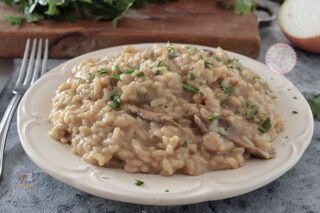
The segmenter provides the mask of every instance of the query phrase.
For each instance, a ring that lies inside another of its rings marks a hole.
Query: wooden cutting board
[[[89,20],[85,20],[75,23],[70,23],[51,21],[44,21],[34,24],[30,24],[24,23],[20,26],[11,26],[6,22],[2,20],[2,17],[18,13],[16,9],[0,4],[0,16],[2,16],[0,22],[0,57],[21,57],[24,49],[27,38],[49,38],[50,46],[50,57],[59,58],[68,58],[77,56],[84,53],[99,49],[118,45],[148,42],[175,42],[205,45],[215,47],[219,46],[224,49],[233,51],[254,58],[258,57],[260,45],[260,39],[258,27],[255,15],[236,15],[231,8],[228,10],[217,6],[214,0],[180,0],[165,4],[148,4],[140,9],[131,9],[127,15],[119,22],[117,28],[113,28],[110,21],[96,22]]]

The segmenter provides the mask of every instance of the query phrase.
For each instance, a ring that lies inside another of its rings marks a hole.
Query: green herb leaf
[[[171,57],[174,57],[175,56],[177,52],[175,48],[170,46],[168,47],[167,48],[169,53]]]
[[[95,75],[89,72],[90,73],[88,73],[91,79],[94,79]]]
[[[119,75],[111,73],[110,76],[110,78],[118,80],[121,80]]]
[[[255,7],[254,6],[253,0],[236,0],[236,2],[234,11],[237,15],[238,14],[250,15],[251,9]]]
[[[226,100],[222,100],[220,104],[222,105],[229,106],[229,102]]]
[[[298,112],[296,111],[292,111],[292,114],[298,114]]]
[[[116,64],[114,67],[114,68],[117,72],[119,75],[121,72],[119,64]]]
[[[219,62],[223,61],[222,60],[220,57],[216,56],[215,59]]]
[[[227,123],[226,125],[225,123],[224,130],[227,131],[231,128],[229,127],[231,127],[229,123]]]
[[[189,110],[187,110],[186,109],[185,114],[188,114],[189,112]]]
[[[183,83],[182,87],[193,93],[194,93],[198,91],[199,91],[199,89],[193,86],[189,85],[186,84],[188,83]]]
[[[199,94],[200,92],[200,98],[203,98],[204,96],[203,92],[200,91]]]
[[[204,63],[205,68],[208,69],[209,69],[212,64],[213,66],[213,64],[205,60]]]
[[[195,75],[194,72],[189,72],[189,76],[191,80],[194,80],[195,79]]]
[[[120,99],[117,93],[118,92],[115,92],[109,95],[110,102],[111,101],[113,102],[110,107],[111,107],[111,110],[113,110],[119,107],[120,107]]]
[[[169,192],[168,188],[167,190],[166,188],[165,192]]]
[[[140,180],[136,179],[136,181],[135,185],[140,186],[144,184],[144,182]]]
[[[222,116],[216,116],[210,115],[209,117],[208,115],[208,120],[211,122],[213,122],[221,117]]]
[[[137,77],[141,77],[145,75],[144,72],[141,72],[136,75]]]
[[[108,73],[107,69],[103,68],[102,68],[95,73],[100,74],[107,74]]]
[[[188,144],[187,140],[185,140],[181,146],[187,146]]]
[[[164,108],[168,108],[168,106],[166,105],[164,105]]]
[[[9,16],[5,16],[4,19],[5,21],[9,22],[11,26],[17,25],[21,25],[22,21],[26,18],[24,17],[19,17]]]
[[[157,69],[155,73],[155,75],[159,75],[160,74],[160,70]]]
[[[272,126],[271,122],[271,118],[269,116],[262,124],[261,128],[258,128],[259,131],[263,133],[266,133]]]
[[[184,119],[189,120],[189,116],[183,115],[185,116],[182,116]]]
[[[223,137],[226,136],[225,134],[220,131],[217,131],[218,134]]]
[[[320,121],[320,93],[315,95],[314,95],[310,98],[307,99],[308,102],[312,111],[314,118]]]
[[[228,96],[232,96],[232,94],[231,94],[235,89],[235,88],[231,86],[229,87],[222,86],[221,82],[219,82],[220,87],[224,93],[228,95]]]

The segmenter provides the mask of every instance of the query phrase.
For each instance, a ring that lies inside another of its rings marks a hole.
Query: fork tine
[[[42,65],[41,76],[45,74],[47,70],[47,66],[48,54],[48,42],[49,42],[47,38],[45,41],[45,47],[43,61]]]
[[[30,57],[29,64],[27,71],[26,76],[24,80],[23,85],[26,86],[30,81],[32,73],[33,65],[34,67],[35,54],[37,43],[37,39],[34,39],[33,42],[31,53]]]
[[[36,59],[35,66],[31,82],[31,85],[35,82],[38,77],[40,68],[41,57],[42,49],[42,39],[39,40],[39,41],[37,53]]]
[[[29,51],[30,43],[30,39],[27,39],[26,45],[23,58],[20,70],[17,81],[16,82],[15,86],[18,87],[21,83],[26,71],[26,67]]]

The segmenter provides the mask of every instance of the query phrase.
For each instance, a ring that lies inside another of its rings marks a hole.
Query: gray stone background
[[[26,155],[20,144],[16,126],[16,117],[14,117],[9,133],[5,151],[4,176],[0,184],[0,212],[88,212],[121,212],[121,213],[132,212],[215,212],[320,212],[320,125],[320,121],[314,121],[315,129],[312,141],[302,158],[292,169],[280,178],[261,188],[247,194],[232,198],[218,201],[205,202],[191,205],[166,207],[164,206],[150,206],[131,204],[104,199],[85,193],[58,181],[45,173],[34,164]],[[297,88],[307,97],[320,92],[320,55],[309,53],[296,48],[298,63],[293,71],[285,76],[294,83]],[[287,40],[280,31],[278,24],[275,22],[270,26],[260,29],[262,43],[259,60],[264,63],[264,56],[268,47],[276,42],[287,42]],[[33,170],[33,181],[36,185],[36,188],[28,189],[19,188],[19,181],[18,170],[25,168]],[[10,90],[12,87],[14,76],[12,76],[4,91],[0,95],[0,116],[2,117],[8,102],[11,96]],[[65,61],[63,60],[50,60],[48,65],[50,69]],[[21,60],[17,59],[13,61],[15,69],[19,67]],[[277,11],[280,4],[267,1]]]

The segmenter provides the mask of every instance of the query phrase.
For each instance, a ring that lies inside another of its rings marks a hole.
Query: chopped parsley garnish
[[[168,188],[167,190],[166,188],[165,192],[169,192]]]
[[[159,67],[162,61],[163,60],[157,59],[157,67]]]
[[[82,84],[82,78],[80,78],[78,82],[78,84]]]
[[[269,88],[269,84],[266,82],[264,82],[264,85],[265,89],[269,90],[271,92],[273,91]]]
[[[91,79],[94,79],[95,75],[90,72],[88,73]]]
[[[220,131],[216,132],[221,136],[227,136],[225,134]]]
[[[252,77],[253,80],[260,79],[260,77],[256,75]]]
[[[112,78],[110,78],[110,84],[112,89],[114,89]]]
[[[95,73],[100,74],[104,74],[108,73],[107,69],[103,68],[102,68]]]
[[[114,67],[114,68],[118,73],[119,75],[121,73],[119,64],[116,64]]]
[[[159,66],[157,67],[166,67],[168,70],[168,65],[161,65]]]
[[[135,70],[139,70],[139,68],[133,68],[135,69],[131,69],[125,72],[122,73],[124,74],[131,74],[135,72]]]
[[[187,49],[191,49],[195,51],[199,51],[198,50],[195,46],[186,46]]]
[[[110,77],[110,78],[118,80],[121,80],[119,75],[115,74],[112,74],[111,72]]]
[[[141,77],[145,75],[144,72],[141,72],[136,75],[137,77]]]
[[[295,96],[293,96],[293,99],[299,99]]]
[[[65,90],[65,94],[68,94],[67,90],[66,92]]]
[[[219,62],[223,61],[222,60],[220,57],[216,56],[215,59]]]
[[[104,179],[110,179],[107,177],[101,177]]]
[[[187,84],[186,81],[184,81],[182,87],[193,93],[197,92],[198,90],[199,92],[199,89],[193,86]]]
[[[182,116],[184,119],[189,120],[189,116],[183,115],[185,116]]]
[[[227,65],[225,66],[230,69],[234,69],[234,65],[232,64]]]
[[[224,130],[227,131],[229,130],[231,126],[230,125],[228,122],[224,127]]]
[[[212,64],[213,66],[213,64],[205,60],[204,63],[205,68],[208,69],[209,69]]]
[[[266,133],[272,126],[271,122],[271,118],[269,117],[266,119],[265,120],[262,124],[260,128],[258,128],[259,131],[263,133]]]
[[[235,110],[235,114],[241,115],[242,113],[241,112],[237,110],[236,112]]]
[[[235,88],[231,86],[229,87],[222,86],[221,82],[219,82],[220,87],[224,93],[228,95],[228,96],[232,96],[232,94],[231,94],[235,89]]]
[[[189,72],[189,76],[191,80],[194,80],[195,79],[195,75],[194,72]]]
[[[229,102],[226,100],[222,100],[220,104],[222,105],[229,106]]]
[[[160,74],[160,70],[157,69],[155,73],[155,75],[159,75]]]
[[[298,112],[296,111],[292,111],[292,114],[298,114]]]
[[[200,90],[200,98],[203,98],[204,96],[204,95]]]
[[[169,53],[171,57],[174,57],[177,51],[176,50],[174,47],[168,46],[170,47],[167,47]]]
[[[186,109],[185,114],[188,114],[189,112],[189,110],[187,110]]]
[[[188,144],[187,140],[185,140],[181,146],[187,146]]]
[[[164,108],[168,108],[168,106],[166,105],[164,105]]]
[[[208,115],[208,120],[211,122],[213,122],[221,117],[222,116],[216,116],[210,115],[209,117]]]
[[[140,186],[144,184],[144,182],[140,180],[136,179],[136,181],[135,185]]]
[[[115,93],[110,94],[109,98],[111,102],[112,101],[113,102],[110,107],[111,107],[111,110],[113,110],[119,107],[120,107],[120,99],[117,93],[118,92],[113,92]]]
[[[240,60],[236,58],[231,58],[233,59],[229,59],[227,62],[227,63],[231,63],[238,62]]]

